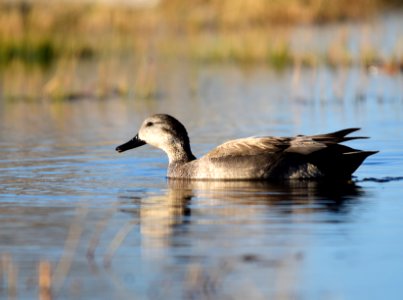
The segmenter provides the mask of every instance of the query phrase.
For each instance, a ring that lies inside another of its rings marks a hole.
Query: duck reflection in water
[[[169,179],[167,194],[142,199],[139,213],[140,229],[142,237],[143,247],[165,247],[172,244],[170,237],[186,235],[188,229],[193,224],[211,223],[215,224],[236,223],[254,223],[259,215],[262,223],[262,214],[267,213],[267,218],[263,216],[263,221],[269,223],[281,216],[301,214],[313,214],[323,212],[337,213],[342,221],[348,213],[350,208],[363,194],[361,188],[352,182],[291,181],[286,183],[276,183],[245,181],[198,181]],[[197,212],[197,216],[193,216],[193,212]]]

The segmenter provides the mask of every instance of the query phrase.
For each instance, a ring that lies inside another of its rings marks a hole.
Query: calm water
[[[52,264],[52,292],[56,299],[366,299],[403,299],[403,75],[369,74],[361,69],[292,69],[277,73],[264,69],[227,66],[196,68],[182,65],[162,66],[158,73],[159,98],[146,100],[113,98],[104,100],[82,99],[71,101],[0,101],[0,298],[36,299],[38,294],[38,263],[46,261]],[[171,113],[188,127],[194,153],[199,156],[228,139],[256,135],[288,135],[321,133],[348,127],[362,127],[360,134],[372,138],[349,142],[351,146],[367,150],[380,150],[379,154],[369,157],[356,173],[352,183],[323,185],[312,182],[292,182],[282,184],[166,181],[165,176],[167,160],[163,153],[148,146],[120,154],[113,148],[133,137],[144,117],[157,112]],[[360,55],[359,46],[368,42],[379,46],[379,52],[387,57],[398,55],[403,34],[402,16],[391,15],[374,24],[348,24],[347,46],[352,55]],[[294,51],[310,51],[330,44],[343,29],[337,24],[317,28],[301,27],[293,31]]]
[[[23,300],[37,297],[38,261],[51,261],[53,276],[53,293],[59,299],[179,299],[388,299],[403,299],[403,180],[403,79],[401,75],[370,75],[359,69],[326,69],[274,72],[263,69],[244,70],[234,67],[206,67],[194,71],[181,66],[161,83],[161,97],[151,100],[113,99],[104,100],[84,99],[68,102],[0,102],[0,242],[1,270],[0,299],[12,293],[13,277],[17,283],[17,296]],[[165,179],[167,160],[163,153],[148,146],[120,154],[115,153],[114,148],[134,135],[143,118],[155,112],[172,113],[187,126],[195,154],[200,155],[227,139],[255,135],[288,135],[321,133],[351,126],[363,127],[360,134],[372,139],[353,141],[348,144],[364,150],[380,150],[379,154],[369,158],[355,174],[354,183],[321,185],[313,182],[295,182],[282,184],[203,182],[189,184]]]

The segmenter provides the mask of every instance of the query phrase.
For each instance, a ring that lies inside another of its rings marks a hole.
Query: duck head
[[[162,114],[156,114],[144,120],[137,134],[132,139],[116,148],[116,151],[121,152],[142,146],[142,145],[147,144],[159,148],[166,152],[171,162],[178,160],[184,160],[189,161],[195,159],[191,152],[189,138],[185,127],[176,119],[170,115]]]

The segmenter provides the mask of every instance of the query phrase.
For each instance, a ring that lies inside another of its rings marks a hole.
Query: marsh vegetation
[[[187,62],[193,66],[209,64],[235,64],[247,67],[260,66],[281,70],[287,67],[316,67],[321,64],[335,67],[357,65],[365,66],[378,61],[398,68],[401,64],[402,40],[398,40],[386,54],[379,51],[377,42],[372,39],[372,21],[392,8],[401,8],[401,2],[388,0],[326,1],[321,0],[253,1],[145,1],[141,6],[129,5],[98,4],[94,2],[36,1],[20,1],[12,2],[2,0],[0,4],[0,77],[2,88],[1,96],[10,99],[21,98],[36,99],[40,98],[65,99],[89,96],[94,97],[127,96],[152,97],[158,95],[158,73],[168,63]],[[347,27],[341,25],[324,47],[313,48],[305,45],[323,38],[319,35],[306,35],[295,38],[295,31],[299,28],[330,26],[329,24],[364,22],[358,34]]]

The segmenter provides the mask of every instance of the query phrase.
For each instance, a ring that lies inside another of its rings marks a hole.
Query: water
[[[401,75],[369,74],[360,68],[298,69],[276,73],[263,68],[242,68],[231,66],[205,66],[198,68],[181,64],[177,66],[162,65],[159,88],[158,99],[79,99],[63,102],[40,101],[36,102],[0,100],[0,298],[16,295],[22,299],[36,298],[38,294],[38,262],[49,261],[52,267],[52,292],[56,298],[107,299],[157,299],[161,298],[262,299],[400,299],[403,295],[401,283],[403,265],[401,236],[403,230],[402,211],[402,125],[403,83]],[[155,112],[171,113],[183,121],[189,130],[195,154],[201,155],[227,139],[255,135],[287,135],[319,133],[352,126],[363,128],[360,134],[370,136],[369,140],[352,141],[348,144],[364,150],[380,150],[379,154],[370,157],[356,173],[353,182],[346,184],[334,183],[325,185],[313,182],[295,182],[282,184],[203,182],[188,184],[164,179],[167,160],[162,153],[147,146],[119,155],[113,149],[134,135],[143,118]],[[348,52],[358,57],[361,43],[379,44],[379,52],[387,58],[395,55],[401,33],[401,17],[385,18],[381,24],[348,24]],[[339,24],[316,27],[301,27],[293,32],[293,49],[302,53],[320,48],[323,52],[340,32]]]
[[[287,70],[279,74],[262,68],[244,70],[233,66],[205,67],[193,70],[181,65],[163,82],[160,98],[147,100],[114,98],[105,100],[88,99],[60,102],[0,101],[0,246],[2,279],[0,287],[0,298],[14,294],[12,287],[16,281],[16,295],[22,299],[36,298],[38,293],[38,262],[49,261],[52,267],[52,293],[59,299],[168,299],[245,299],[401,299],[403,295],[401,284],[403,273],[403,203],[401,196],[403,189],[403,79],[401,75],[369,74],[359,68]],[[372,138],[348,142],[351,146],[366,150],[380,150],[379,154],[369,157],[356,173],[352,184],[333,183],[325,185],[313,182],[297,182],[284,184],[204,182],[185,183],[165,180],[167,159],[163,153],[148,146],[120,154],[113,149],[134,135],[144,117],[157,112],[172,113],[188,127],[194,153],[199,156],[228,139],[256,135],[288,135],[321,133],[348,127],[362,127],[360,134]]]

